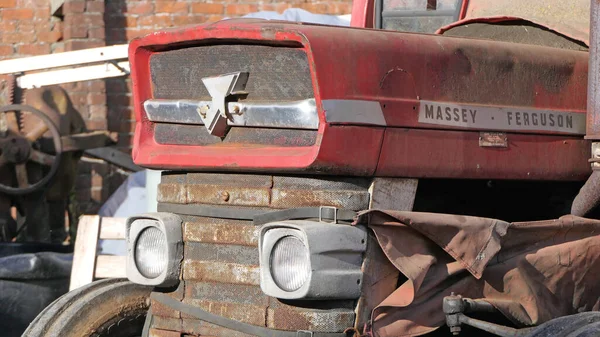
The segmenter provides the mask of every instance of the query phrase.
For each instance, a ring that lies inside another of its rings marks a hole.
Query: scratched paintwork
[[[536,143],[524,143],[518,148],[511,146],[512,133],[508,134],[509,144],[507,151],[518,151],[519,173],[505,160],[493,160],[477,169],[476,177],[472,176],[471,161],[484,162],[495,149],[479,150],[477,140],[465,136],[469,133],[460,127],[426,125],[418,122],[418,108],[420,100],[466,104],[510,106],[522,109],[550,109],[585,114],[586,98],[588,53],[535,46],[440,36],[318,26],[260,22],[253,20],[230,20],[209,25],[158,32],[132,42],[130,48],[137,124],[133,156],[137,164],[162,169],[185,169],[235,172],[252,170],[275,172],[419,177],[419,166],[411,165],[410,158],[426,161],[434,168],[427,176],[441,178],[539,179],[542,174],[546,180],[580,179],[589,173],[589,167],[585,161],[573,165],[563,160],[573,148],[560,146],[562,141],[572,141],[569,137],[558,133],[538,131],[525,133],[532,135],[547,135],[548,152],[540,152]],[[153,138],[153,124],[147,121],[141,103],[151,97],[149,61],[153,49],[146,46],[167,45],[172,42],[191,41],[216,38],[244,39],[260,45],[283,46],[294,45],[306,53],[321,121],[325,119],[321,101],[327,99],[372,100],[380,102],[387,126],[381,127],[320,123],[316,142],[313,146],[296,147],[269,145],[224,144],[216,146],[170,145],[158,144]],[[442,156],[419,150],[420,138],[407,137],[404,143],[389,144],[387,132],[401,132],[406,129],[427,129],[452,130],[444,136],[449,141],[436,150],[441,153],[451,153],[457,149],[451,146],[452,140],[462,137],[470,150],[463,155],[471,160],[457,161],[451,171]],[[395,152],[403,155],[382,156],[386,144],[396,147]],[[581,153],[589,144],[577,141],[575,153]],[[392,171],[377,169],[381,167],[397,167]],[[358,76],[347,76],[358,71]]]

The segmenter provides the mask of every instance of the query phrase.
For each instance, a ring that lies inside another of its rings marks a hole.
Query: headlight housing
[[[355,299],[360,296],[362,281],[362,273],[361,268],[366,247],[367,233],[365,227],[309,221],[283,221],[264,225],[261,229],[259,241],[260,281],[261,288],[264,293],[270,296],[282,299]]]
[[[139,284],[159,286],[172,286],[177,285],[183,256],[182,247],[182,221],[179,216],[169,213],[150,213],[128,218],[126,224],[126,235],[128,251],[126,267],[126,273],[129,280]]]

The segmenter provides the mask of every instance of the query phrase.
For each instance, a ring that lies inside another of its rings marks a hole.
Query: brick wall
[[[331,14],[349,14],[351,10],[351,0],[322,1],[318,0],[259,1],[255,0],[162,1],[134,0],[66,0],[60,17],[50,16],[50,0],[0,0],[0,59],[21,57],[126,43],[133,38],[163,28],[216,21],[226,17],[236,17],[256,11],[282,11],[288,8],[302,8],[314,13]],[[130,151],[134,127],[134,114],[131,106],[130,79],[118,78],[68,84],[63,86],[68,92],[75,106],[81,114],[90,130],[106,129],[119,133],[118,147],[125,152]],[[115,167],[92,160],[84,160],[80,165],[75,194],[80,213],[94,213],[126,177],[125,173]]]

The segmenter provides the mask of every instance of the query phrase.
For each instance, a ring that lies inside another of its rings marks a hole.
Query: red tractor
[[[588,1],[529,1],[516,5],[509,1],[426,0],[420,1],[355,1],[351,28],[250,20],[232,20],[153,33],[129,44],[137,122],[132,157],[139,166],[164,170],[158,196],[159,212],[128,218],[127,280],[103,280],[73,291],[46,309],[32,324],[24,336],[207,336],[257,336],[306,337],[455,335],[490,336],[592,336],[600,331],[599,299],[600,223],[594,214],[600,197],[599,179],[591,170],[599,164],[600,111],[596,76],[599,70],[596,35],[588,42],[585,18],[592,17],[592,34],[597,32],[599,4],[592,0],[591,16]]]

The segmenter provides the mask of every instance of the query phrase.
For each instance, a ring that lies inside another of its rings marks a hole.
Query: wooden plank
[[[126,256],[97,255],[96,263],[95,278],[126,278]]]
[[[125,240],[125,230],[126,218],[122,218],[103,217],[101,220],[100,232],[99,239],[116,240]]]
[[[20,73],[29,71],[86,64],[97,62],[103,62],[128,58],[128,44],[124,44],[105,47],[93,48],[75,51],[28,57],[0,61],[0,74],[5,74]]]
[[[128,61],[122,61],[115,65],[110,63],[90,66],[86,66],[70,69],[52,70],[24,75],[17,78],[17,85],[22,88],[26,89],[43,87],[44,86],[99,79],[123,76],[129,75],[130,67]]]
[[[100,216],[83,216],[79,221],[74,251],[73,264],[69,289],[72,290],[92,282],[93,280],[95,266],[100,224]]]

